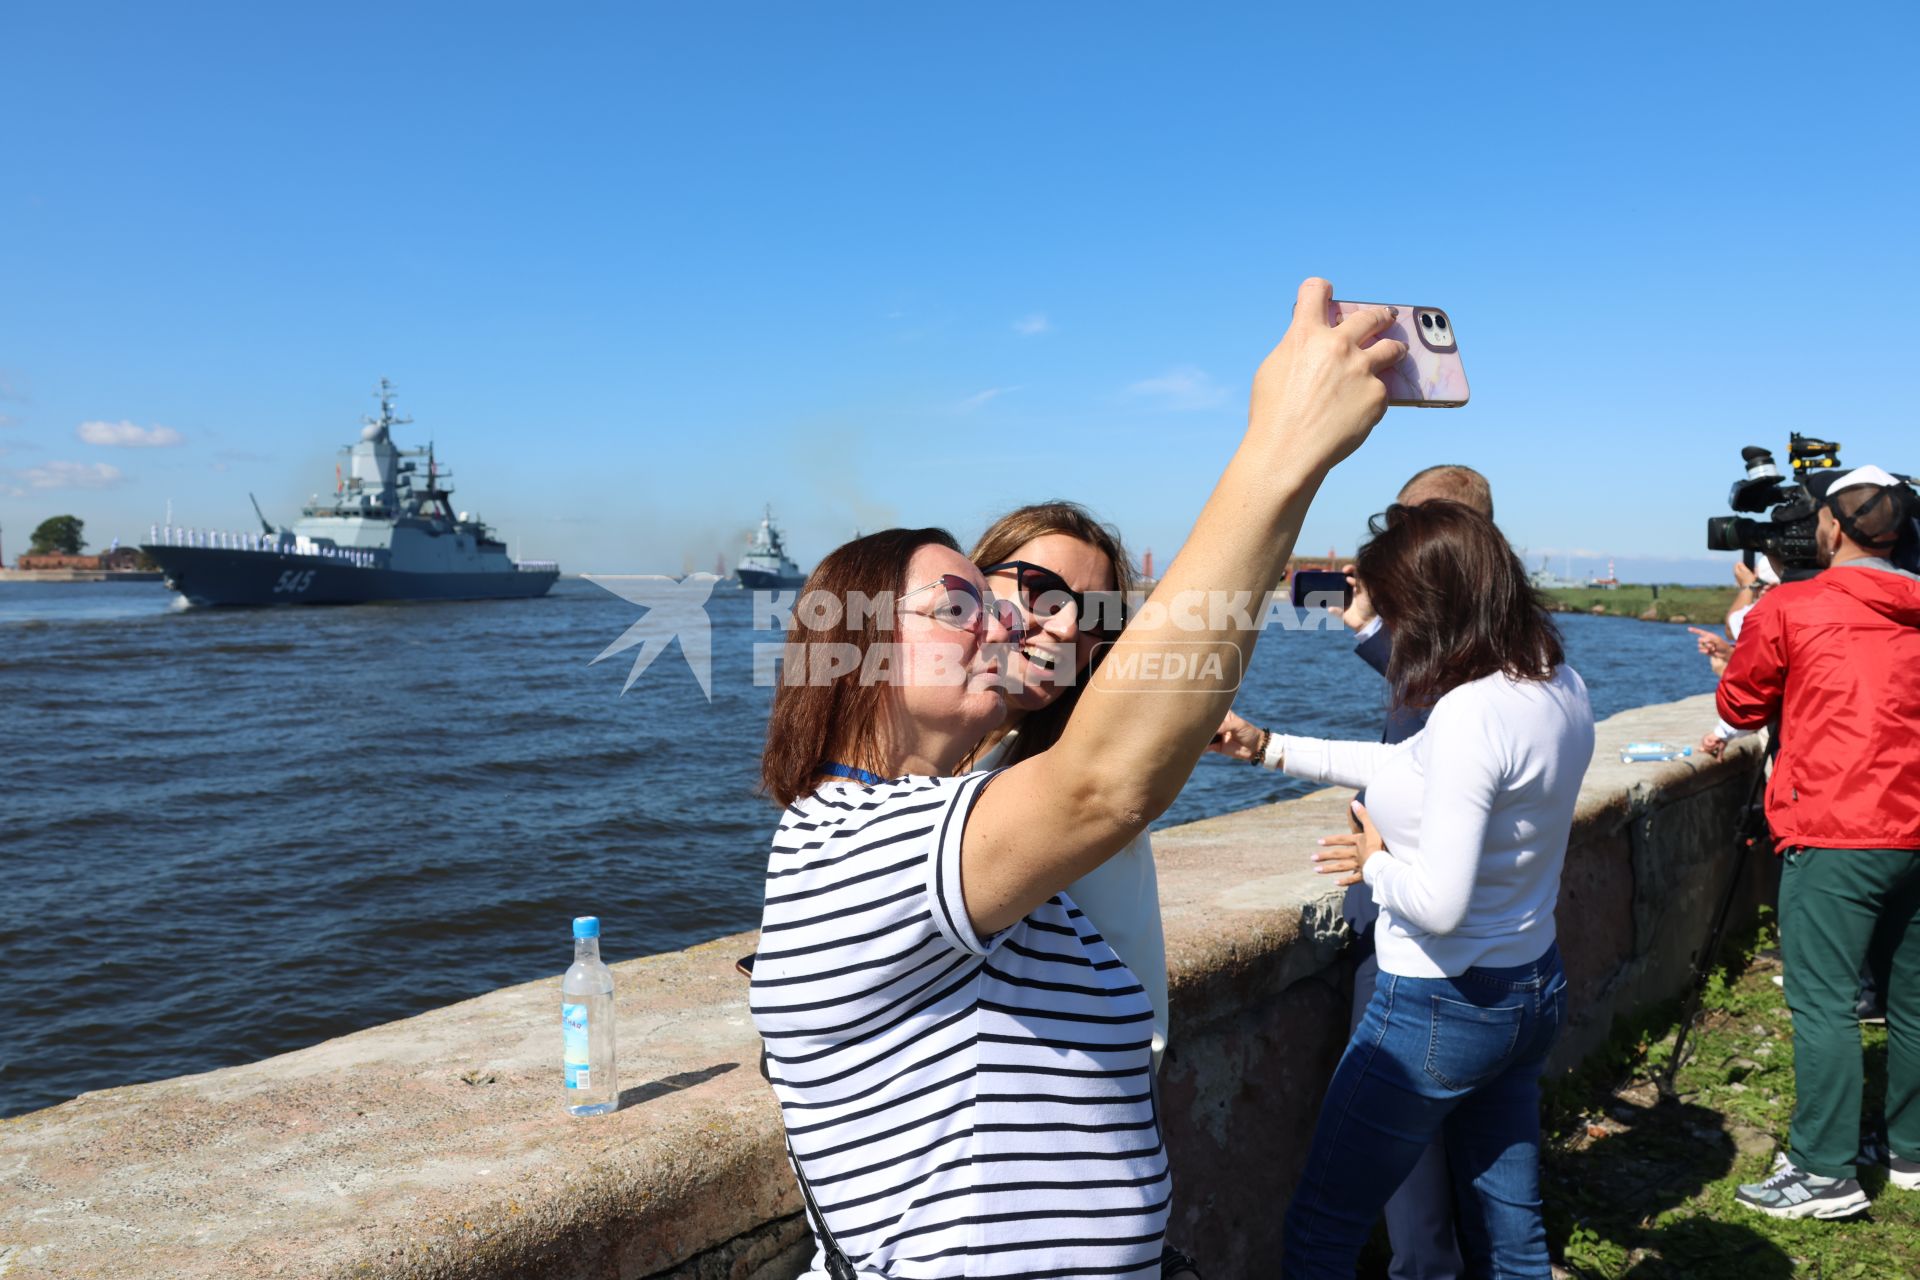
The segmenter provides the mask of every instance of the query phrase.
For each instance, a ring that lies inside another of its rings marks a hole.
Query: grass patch
[[[1698,625],[1720,626],[1738,589],[1734,587],[1697,587],[1662,585],[1657,588],[1647,585],[1624,585],[1612,590],[1593,588],[1564,588],[1545,591],[1546,596],[1567,611],[1589,613],[1598,610],[1606,614],[1639,618],[1651,608],[1657,619],[1665,621],[1681,615]]]
[[[1780,973],[1772,925],[1764,922],[1711,976],[1676,1082],[1679,1099],[1662,1102],[1653,1083],[1671,1056],[1678,1012],[1676,1001],[1626,1028],[1574,1073],[1547,1088],[1543,1177],[1550,1243],[1567,1274],[1582,1280],[1765,1280],[1801,1276],[1833,1280],[1920,1276],[1920,1195],[1886,1186],[1884,1169],[1862,1165],[1861,1182],[1875,1202],[1867,1214],[1847,1222],[1782,1222],[1748,1210],[1733,1201],[1738,1184],[1763,1179],[1786,1135],[1794,1098],[1792,1023],[1773,975]],[[1865,1111],[1879,1116],[1885,1093],[1886,1029],[1867,1026]]]

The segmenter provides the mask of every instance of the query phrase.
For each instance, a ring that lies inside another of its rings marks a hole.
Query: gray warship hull
[[[345,564],[334,558],[303,554],[144,544],[141,549],[160,565],[168,585],[195,607],[355,604],[406,601],[442,601],[524,599],[545,596],[558,578],[558,568],[520,568],[503,572],[410,572],[370,565]]]
[[[743,567],[737,567],[734,574],[742,587],[751,590],[781,590],[799,588],[804,582],[804,577],[797,574],[787,574]]]
[[[394,417],[392,385],[383,379],[378,394],[381,416],[367,420],[359,441],[343,449],[331,496],[313,495],[293,528],[273,528],[254,503],[263,528],[257,533],[190,529],[155,525],[141,550],[162,568],[167,584],[195,607],[348,604],[381,602],[526,599],[546,595],[560,574],[552,561],[515,561],[484,520],[453,507],[447,471],[438,464],[433,448],[402,450],[392,442],[392,429],[410,420]]]

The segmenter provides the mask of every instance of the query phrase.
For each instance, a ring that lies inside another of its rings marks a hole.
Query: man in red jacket
[[[1920,579],[1886,558],[1914,516],[1915,496],[1891,474],[1872,466],[1815,479],[1819,549],[1828,566],[1817,577],[1776,587],[1752,608],[1717,691],[1718,712],[1728,724],[1745,729],[1773,723],[1780,747],[1767,790],[1767,815],[1777,846],[1784,851],[1780,914],[1786,998],[1794,1019],[1796,1102],[1786,1151],[1767,1180],[1738,1189],[1739,1202],[1779,1218],[1846,1218],[1869,1205],[1856,1178],[1863,1063],[1855,1005],[1859,974],[1878,924],[1891,944],[1887,1110],[1891,1186],[1920,1192]]]

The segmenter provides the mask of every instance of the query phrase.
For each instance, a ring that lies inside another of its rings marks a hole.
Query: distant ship
[[[346,468],[336,468],[336,489],[330,499],[313,498],[292,528],[275,528],[261,515],[262,533],[239,533],[156,526],[140,548],[162,568],[168,585],[196,606],[360,603],[393,601],[533,598],[547,594],[559,575],[556,562],[514,560],[484,522],[451,506],[450,472],[439,468],[431,447],[402,450],[392,442],[392,429],[412,420],[393,416],[393,387],[383,378],[377,393],[381,416],[367,419],[359,441],[342,449]],[[423,478],[415,460],[427,460]]]
[[[747,550],[736,566],[736,576],[743,588],[769,590],[800,587],[806,579],[798,567],[786,554],[781,533],[774,523],[769,506],[758,529],[750,539]]]
[[[1535,589],[1550,590],[1581,588],[1589,584],[1577,578],[1555,574],[1550,570],[1548,557],[1543,556],[1540,568],[1528,574],[1530,583]]]

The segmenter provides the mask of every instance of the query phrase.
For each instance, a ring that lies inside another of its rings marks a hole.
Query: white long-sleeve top
[[[1509,967],[1531,963],[1553,943],[1559,883],[1580,786],[1594,749],[1593,717],[1584,681],[1565,664],[1546,680],[1516,680],[1498,673],[1457,687],[1439,698],[1423,731],[1399,744],[1282,737],[1283,770],[1308,780],[1366,789],[1369,814],[1383,839],[1386,851],[1367,860],[1363,875],[1381,909],[1375,942],[1381,971],[1406,977],[1456,977],[1473,967]]]

